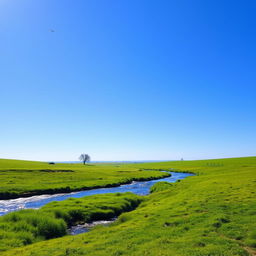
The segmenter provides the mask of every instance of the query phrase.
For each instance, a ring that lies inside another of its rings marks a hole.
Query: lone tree
[[[79,158],[79,160],[83,162],[84,166],[85,164],[85,163],[90,161],[90,156],[87,154],[81,154]]]

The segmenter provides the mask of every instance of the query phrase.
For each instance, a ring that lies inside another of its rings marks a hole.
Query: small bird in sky
[[[52,33],[56,31],[52,29],[50,29],[50,33],[51,31]]]

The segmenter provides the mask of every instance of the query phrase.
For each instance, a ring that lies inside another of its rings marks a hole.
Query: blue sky
[[[0,158],[65,161],[77,159],[80,153],[87,153],[91,155],[92,160],[145,160],[194,159],[255,155],[256,137],[256,32],[256,1],[196,1],[102,0],[0,0]]]

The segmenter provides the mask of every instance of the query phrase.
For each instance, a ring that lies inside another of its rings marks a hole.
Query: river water
[[[73,235],[77,235],[83,233],[88,232],[94,227],[100,225],[107,226],[112,223],[116,220],[116,218],[112,218],[114,219],[109,220],[93,221],[95,222],[81,224],[70,227],[68,231],[68,234]]]
[[[26,209],[30,208],[35,209],[39,208],[48,203],[54,201],[61,201],[72,197],[75,198],[79,198],[92,195],[99,194],[122,192],[131,192],[135,194],[141,195],[145,195],[149,194],[151,186],[156,183],[160,181],[174,182],[185,178],[194,174],[184,173],[170,172],[171,176],[169,177],[147,181],[132,182],[131,184],[121,185],[117,187],[105,188],[87,190],[76,192],[59,194],[49,195],[42,195],[29,197],[25,198],[21,198],[6,200],[0,200],[0,216],[10,212],[15,211],[22,209]]]

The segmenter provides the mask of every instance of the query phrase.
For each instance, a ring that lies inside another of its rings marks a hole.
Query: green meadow
[[[95,188],[116,186],[121,184],[128,183],[134,180],[148,180],[168,176],[168,174],[156,170],[146,171],[140,169],[136,166],[115,165],[105,164],[106,165],[98,164],[59,164],[51,165],[45,162],[28,161],[14,160],[0,159],[0,199],[16,198],[18,197],[45,194],[50,194],[67,192],[83,190]]]
[[[122,213],[114,223],[107,227],[97,226],[90,232],[74,236],[66,235],[62,237],[36,242],[37,236],[32,244],[12,249],[2,252],[3,256],[19,255],[24,256],[62,256],[66,255],[113,256],[127,255],[138,256],[146,255],[151,256],[243,256],[256,255],[256,157],[247,157],[245,158],[238,158],[192,161],[182,161],[155,163],[113,165],[98,165],[86,167],[89,173],[90,168],[95,170],[97,177],[102,176],[102,185],[115,177],[118,181],[122,176],[140,173],[148,172],[151,177],[151,171],[139,171],[147,169],[171,169],[180,172],[191,172],[196,175],[172,184],[162,182],[155,184],[151,189],[151,194],[140,199],[140,197],[132,198],[137,202],[135,206],[122,209],[122,200],[118,202],[118,197],[125,197],[129,198],[132,194],[110,195],[112,203],[119,205],[119,213],[128,210],[130,211]],[[91,197],[87,199],[76,199],[53,203],[46,205],[38,211],[42,211],[42,215],[54,217],[59,226],[82,220],[70,217],[69,209],[73,209],[76,202],[82,216],[90,216],[91,209],[87,211],[83,200],[94,201]],[[25,177],[32,177],[35,169],[36,175],[45,167],[37,166],[38,163],[31,163],[31,173],[24,172]],[[19,173],[22,178],[22,169],[26,170],[25,163],[23,168],[19,166],[13,167],[10,162],[9,170],[16,168],[15,173]],[[45,175],[59,175],[60,179],[68,173],[61,172],[46,172]],[[95,209],[104,204],[102,201],[98,204],[95,198]],[[76,166],[77,173],[81,173],[84,167]],[[114,176],[118,169],[123,170],[119,177]],[[22,182],[14,179],[18,188]],[[8,215],[0,218],[4,222],[4,218],[9,218]],[[8,177],[12,171],[6,171]],[[5,189],[8,193],[8,184]],[[16,186],[10,186],[13,190]],[[53,169],[58,168],[57,164]],[[0,239],[5,235],[1,234]]]
[[[82,198],[70,198],[66,200],[58,202],[52,202],[37,210],[31,209],[22,210],[10,213],[0,217],[0,252],[16,247],[22,246],[36,242],[63,236],[68,234],[68,228],[74,225],[81,223],[90,222],[98,220],[107,220],[117,216],[124,212],[130,211],[134,209],[143,201],[143,197],[128,192],[124,193],[106,194],[90,196]]]

